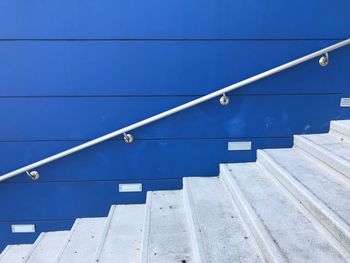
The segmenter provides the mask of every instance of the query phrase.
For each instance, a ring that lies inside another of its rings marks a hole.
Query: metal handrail
[[[35,179],[39,174],[35,171],[30,172],[30,170],[64,157],[110,139],[122,134],[126,135],[126,140],[132,140],[132,138],[127,132],[156,121],[204,102],[216,97],[223,95],[231,91],[247,85],[259,80],[267,77],[302,63],[317,57],[322,56],[319,62],[321,66],[325,66],[328,62],[328,52],[332,51],[350,44],[350,38],[330,46],[282,65],[271,69],[239,82],[196,99],[176,107],[140,121],[128,126],[84,143],[74,147],[36,162],[0,176],[0,182],[22,173],[26,172]]]

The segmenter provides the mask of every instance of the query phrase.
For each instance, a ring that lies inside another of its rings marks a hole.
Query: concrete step
[[[341,136],[328,133],[330,134],[318,134],[298,136],[294,136],[294,145],[302,149],[325,163],[334,169],[342,173],[346,176],[350,178],[350,137],[345,136]]]
[[[60,252],[56,262],[65,263],[72,263],[91,262],[93,258],[98,242],[101,236],[105,221],[105,218],[82,218],[76,220],[70,232],[65,244]]]
[[[149,192],[147,195],[147,206],[143,240],[142,257],[142,262],[146,263],[147,262],[157,263],[172,262],[187,263],[194,262],[193,252],[191,242],[191,237],[187,221],[183,198],[183,191],[163,191]]]
[[[112,206],[104,227],[103,233],[101,238],[94,258],[94,262],[107,263],[111,262],[115,263],[136,262],[141,262],[141,252],[143,232],[143,228],[145,220],[145,205],[118,205],[116,206]]]
[[[260,251],[257,246],[252,236],[247,231],[242,224],[239,212],[233,203],[218,177],[206,178],[193,177],[191,178],[184,178],[184,194],[185,196],[189,226],[192,226],[193,239],[192,244],[197,253],[196,262],[263,262]]]
[[[55,262],[60,252],[65,244],[67,239],[69,235],[69,231],[58,231],[54,232],[41,233],[40,235],[33,245],[25,258],[24,262],[29,263],[51,263]]]
[[[22,244],[24,245],[11,245],[7,246],[1,254],[0,257],[0,263],[22,263],[25,258],[30,249],[31,249],[32,245],[26,244]]]
[[[152,263],[175,262],[184,263],[197,262],[201,263],[222,262],[271,262],[275,263],[292,262],[333,262],[350,262],[350,121],[336,121],[331,123],[331,128],[328,134],[294,136],[294,147],[289,149],[258,150],[256,163],[220,164],[220,177],[204,178],[184,178],[184,190],[148,192],[146,205],[113,205],[107,218],[94,218],[78,219],[70,232],[66,231],[42,233],[33,245],[8,246],[0,256],[0,263],[9,262],[49,263],[53,262],[70,263],[86,262],[90,263],[133,262]]]
[[[330,132],[335,132],[348,136],[350,136],[350,120],[344,120],[340,121],[332,121],[330,125]]]
[[[228,164],[229,173],[223,175],[227,184],[239,199],[238,204],[242,206],[241,210],[250,210],[245,216],[254,217],[246,219],[255,222],[255,226],[251,231],[256,232],[255,236],[263,236],[265,244],[266,250],[262,252],[269,256],[267,260],[274,262],[347,262],[345,258],[335,248],[324,235],[320,228],[308,217],[304,215],[304,211],[289,193],[272,179],[270,174],[258,163],[242,163],[240,164]],[[274,250],[272,253],[268,250]]]
[[[307,154],[297,147],[290,149],[278,149],[258,151],[258,161],[264,165],[278,181],[282,184],[292,193],[294,197],[304,205],[323,226],[336,238],[335,242],[340,241],[339,245],[344,247],[348,251],[350,251],[350,212],[349,208],[350,196],[350,180],[334,170],[325,165],[317,159]]]

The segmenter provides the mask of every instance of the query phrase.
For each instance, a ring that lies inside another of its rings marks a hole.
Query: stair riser
[[[94,258],[92,262],[98,262],[100,258],[104,244],[105,244],[105,242],[109,227],[111,223],[112,218],[115,211],[116,207],[114,204],[110,209],[106,220],[102,235],[101,236],[97,247],[95,253]]]
[[[80,219],[78,219],[80,218],[76,219],[71,229],[68,237],[65,244],[64,245],[61,250],[57,257],[57,260],[56,258],[55,263],[58,263],[60,260],[63,254],[63,253],[67,246],[70,241],[72,235],[77,227],[79,223]]]
[[[97,245],[98,246],[103,229],[105,225],[105,218],[78,218],[75,222],[63,247],[55,263],[69,263],[92,262]]]
[[[220,178],[231,196],[233,201],[238,208],[240,212],[242,218],[247,227],[254,238],[262,254],[267,262],[275,263],[286,262],[285,258],[284,258],[279,250],[275,245],[271,237],[265,228],[256,215],[241,191],[238,186],[230,175],[228,168],[224,164],[220,164]]]
[[[186,212],[183,201],[184,200],[183,191],[156,191],[147,193],[147,203],[145,212],[143,237],[142,250],[142,262],[162,263],[165,262],[194,262],[193,253],[193,249],[191,241],[192,238],[189,230]],[[137,260],[125,260],[122,262],[139,262],[138,258]]]
[[[10,247],[10,245],[6,246],[5,248],[0,255],[0,263],[2,263],[2,259],[6,256],[5,255],[8,251]]]
[[[341,173],[349,178],[350,178],[350,168],[349,164],[345,161],[344,161],[330,153],[326,150],[319,146],[311,142],[306,139],[299,136],[294,136],[294,145],[307,152],[313,156],[320,160],[329,166]]]
[[[69,231],[57,231],[55,232],[48,232],[41,235],[32,247],[32,251],[28,255],[28,259],[24,262],[31,263],[54,263],[63,247],[67,242],[68,237],[69,239]]]
[[[26,245],[8,245],[3,251],[0,255],[0,263],[22,263],[29,250],[30,250],[32,245]]]
[[[144,225],[143,230],[144,228],[142,242],[141,259],[141,263],[148,263],[149,241],[150,228],[151,216],[152,196],[152,192],[147,192],[146,205],[146,209]]]
[[[266,153],[259,150],[257,154],[257,159],[270,173],[272,178],[276,180],[290,192],[321,224],[331,235],[329,237],[333,243],[337,246],[339,251],[344,254],[344,250],[339,245],[346,248],[346,250],[350,252],[350,230],[349,226],[332,211],[329,209],[320,201],[307,190],[281,167]],[[350,256],[347,252],[345,256]],[[335,240],[331,237],[335,237]]]
[[[333,122],[332,120],[330,127],[330,131],[334,131],[343,135],[349,136],[350,138],[350,127],[342,124],[338,122]]]
[[[45,233],[41,233],[36,240],[29,251],[28,251],[27,255],[24,260],[24,262],[27,262],[30,258],[34,251],[45,235]]]
[[[190,232],[191,233],[192,245],[194,251],[193,255],[194,257],[194,261],[200,263],[206,263],[207,261],[205,257],[205,247],[202,241],[197,217],[196,217],[194,209],[193,199],[190,187],[190,183],[189,178],[184,178],[183,181],[183,188],[184,204]]]

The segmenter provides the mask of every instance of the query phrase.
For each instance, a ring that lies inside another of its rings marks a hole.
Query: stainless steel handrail
[[[269,70],[219,90],[186,103],[148,118],[128,126],[92,140],[79,145],[59,153],[36,162],[0,176],[0,181],[2,181],[28,171],[66,156],[82,150],[102,142],[140,127],[164,118],[171,115],[224,94],[262,79],[312,59],[320,56],[324,56],[320,60],[320,65],[325,65],[326,60],[328,60],[328,53],[342,47],[350,44],[350,38],[330,46],[282,65]],[[38,173],[34,172],[31,176],[36,177]]]

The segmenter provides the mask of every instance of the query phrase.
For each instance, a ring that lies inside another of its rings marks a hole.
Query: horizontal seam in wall
[[[28,223],[37,222],[35,223],[46,222],[67,222],[74,221],[78,218],[74,218],[70,219],[34,219],[32,220],[28,219],[18,220],[14,219],[4,220],[0,220],[0,224],[3,223],[11,223],[15,224],[27,222]],[[35,234],[33,233],[25,233],[28,234]]]
[[[182,181],[182,177],[186,176],[188,176],[189,175],[184,175],[181,177],[177,178],[170,178],[146,179],[142,178],[138,179],[123,179],[103,180],[95,179],[69,180],[62,180],[42,181],[38,181],[32,182],[34,181],[20,182],[15,182],[5,181],[0,183],[0,187],[1,185],[18,184],[47,184],[68,183],[74,184],[93,183],[116,183],[139,182],[146,182],[144,183],[152,182],[159,183],[171,181]],[[128,194],[127,191],[126,193],[122,193],[124,194]]]
[[[117,98],[165,98],[188,97],[195,97],[195,98],[207,95],[208,93],[204,94],[192,94],[186,95],[180,94],[176,95],[172,94],[168,95],[52,95],[48,96],[42,95],[18,96],[6,96],[0,95],[0,99],[40,99],[45,98],[49,99],[60,98],[111,98],[109,99]],[[305,93],[261,93],[239,94],[231,94],[235,91],[228,92],[232,97],[238,97],[261,96],[322,96],[335,95],[339,95],[344,94],[341,92],[327,92]],[[240,88],[244,90],[244,87]]]
[[[142,41],[146,42],[153,41],[167,41],[190,42],[197,42],[204,41],[202,42],[219,41],[334,41],[343,40],[348,37],[338,37],[336,38],[0,38],[0,42],[3,41],[39,41],[37,42],[44,41],[51,42],[65,41],[69,42],[82,41],[104,41],[108,42],[112,41],[129,42],[135,42]]]
[[[290,136],[267,136],[255,137],[257,136],[251,137],[246,136],[244,137],[194,137],[172,138],[165,138],[167,137],[161,138],[135,138],[139,141],[153,141],[172,140],[174,141],[179,140],[177,141],[186,140],[232,140],[253,139],[288,139],[292,137],[292,133]],[[53,140],[55,139],[41,140],[0,140],[0,143],[15,143],[48,142],[78,142],[76,143],[85,142],[93,139],[95,138],[91,138],[89,139],[83,139],[79,140],[73,139],[59,139]],[[122,139],[111,139],[106,141],[117,142],[124,142],[124,140]]]

